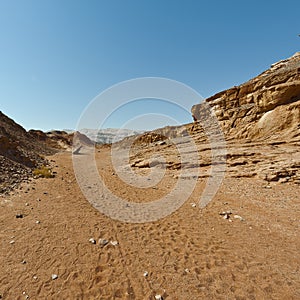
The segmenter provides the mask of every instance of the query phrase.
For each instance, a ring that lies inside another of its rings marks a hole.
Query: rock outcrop
[[[212,165],[212,148],[211,138],[216,133],[221,132],[221,139],[225,140],[226,160],[226,176],[233,177],[255,177],[263,179],[269,182],[278,182],[283,183],[288,182],[300,184],[300,157],[299,153],[300,139],[300,52],[288,59],[273,64],[269,70],[241,85],[221,92],[192,107],[192,112],[195,122],[181,126],[161,128],[147,133],[136,139],[131,152],[131,167],[139,169],[150,168],[149,158],[155,153],[166,157],[166,169],[175,169],[188,168],[193,176],[197,176],[200,167],[201,177],[210,177]],[[184,163],[172,146],[173,142],[187,153],[195,151],[189,146],[187,135],[191,136],[197,145],[200,157],[199,161],[191,161]],[[212,111],[216,118],[210,118]]]
[[[27,132],[24,128],[2,113],[0,111],[0,193],[7,192],[18,186],[21,182],[29,180],[32,175],[32,170],[48,163],[44,155],[49,155],[61,150],[71,150],[73,141],[76,137],[77,141],[84,145],[93,145],[89,138],[78,132],[70,134],[62,131],[53,131],[46,133],[39,130],[31,130]]]
[[[281,137],[292,138],[299,135],[300,113],[300,52],[298,52],[290,58],[279,62],[272,65],[270,69],[256,77],[243,84],[221,92],[205,100],[210,106],[217,118],[226,136],[232,138],[260,139]],[[204,119],[207,113],[205,105],[200,104],[192,106],[192,114],[195,121]]]
[[[57,150],[67,150],[71,151],[72,150],[72,146],[74,142],[79,143],[83,145],[89,146],[93,146],[94,144],[87,136],[77,131],[76,132],[68,133],[64,131],[55,130],[47,132],[46,133],[40,130],[30,130],[29,133],[42,143],[48,148],[54,149]]]

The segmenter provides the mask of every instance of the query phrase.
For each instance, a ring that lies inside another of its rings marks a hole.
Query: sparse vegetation
[[[33,171],[33,175],[38,177],[47,178],[54,178],[54,174],[52,173],[51,169],[45,166],[40,166],[42,167],[37,168],[34,170]]]

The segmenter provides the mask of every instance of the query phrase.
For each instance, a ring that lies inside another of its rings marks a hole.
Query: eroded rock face
[[[93,146],[94,144],[87,136],[77,131],[76,132],[68,133],[64,131],[55,130],[47,132],[46,133],[42,131],[38,130],[30,130],[29,133],[48,148],[54,149],[57,150],[71,150],[72,148],[73,143],[77,143],[89,146]]]
[[[156,139],[142,137],[143,145],[135,144],[136,150],[131,152],[131,167],[142,170],[150,167],[149,158],[154,152],[167,158],[165,167],[175,173],[182,168],[187,168],[192,176],[203,178],[209,177],[212,164],[211,144],[207,134],[214,134],[218,132],[218,122],[223,132],[226,142],[226,176],[238,178],[259,178],[271,182],[300,184],[300,157],[299,153],[300,139],[300,53],[296,53],[293,57],[272,65],[270,69],[241,85],[221,92],[207,99],[205,103],[194,105],[192,111],[195,122],[181,126],[158,129],[146,135],[154,138],[159,133],[162,143],[158,143]],[[194,151],[188,143],[184,143],[179,137],[186,136],[188,133],[197,145],[200,156],[199,162],[190,160],[187,165],[181,161],[175,147],[172,148],[172,143],[176,141],[187,154]],[[218,121],[209,122],[212,109]],[[181,176],[179,173],[173,176]]]
[[[272,65],[270,69],[264,72],[258,76],[241,85],[221,92],[205,100],[208,103],[218,119],[223,130],[226,136],[233,138],[248,138],[252,139],[259,138],[269,138],[273,135],[279,134],[283,137],[288,137],[292,138],[299,135],[300,113],[300,52],[298,52],[290,58],[279,62]],[[202,104],[192,106],[192,114],[195,121],[205,119],[207,112]]]

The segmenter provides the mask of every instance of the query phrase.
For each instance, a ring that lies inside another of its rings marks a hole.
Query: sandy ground
[[[167,217],[154,222],[137,224],[121,222],[108,217],[93,207],[83,195],[75,179],[71,153],[61,153],[51,157],[56,177],[52,179],[36,179],[11,195],[0,198],[1,211],[0,220],[1,249],[0,256],[0,294],[3,299],[153,299],[159,294],[165,299],[300,299],[299,185],[274,183],[267,187],[266,181],[252,178],[226,178],[214,199],[202,210],[190,204],[197,202],[205,184],[205,178],[199,178],[195,190],[182,207]],[[109,157],[109,149],[102,149],[97,155],[98,171],[113,192],[130,201],[149,201],[165,194],[174,186],[176,179],[172,172],[167,174],[163,182],[154,188],[141,189],[133,188],[121,182],[114,172]],[[101,247],[97,241],[101,238],[118,242],[117,246],[109,244]],[[220,212],[229,210],[233,213],[225,220]],[[244,220],[236,219],[233,215],[240,215]],[[89,238],[95,238],[96,244],[89,242]],[[58,275],[57,279],[50,278],[54,274]],[[17,218],[16,214],[22,214],[23,218]]]

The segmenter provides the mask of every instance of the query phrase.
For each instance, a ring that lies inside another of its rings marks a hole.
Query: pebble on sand
[[[90,238],[89,241],[90,243],[95,244],[96,244],[96,240],[94,238]]]
[[[244,221],[244,220],[241,216],[237,215],[234,215],[235,220],[236,219],[239,219],[240,221]]]
[[[163,297],[160,295],[155,295],[155,299],[158,300],[163,300]]]
[[[143,274],[144,277],[147,277],[149,275],[147,271],[146,270]]]
[[[51,280],[55,280],[59,277],[58,276],[57,274],[52,274],[51,278],[53,279]]]
[[[110,244],[114,246],[117,246],[118,245],[118,241],[110,241]]]
[[[99,245],[103,247],[104,246],[108,244],[110,242],[108,240],[100,238],[99,241]]]

